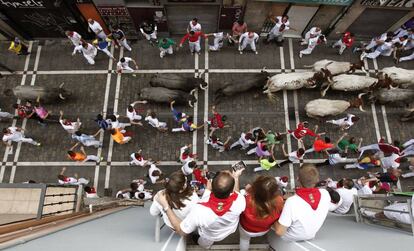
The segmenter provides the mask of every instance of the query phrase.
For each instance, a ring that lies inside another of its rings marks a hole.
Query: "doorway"
[[[188,25],[190,21],[194,18],[198,18],[200,24],[201,24],[203,33],[208,33],[217,32],[218,26],[219,15],[220,5],[165,5],[166,12],[168,25],[168,29],[171,34],[185,34]]]
[[[291,25],[291,29],[285,32],[285,36],[288,37],[294,37],[298,38],[302,36],[302,34],[305,30],[311,20],[319,8],[319,6],[308,6],[296,5],[292,5],[289,9],[287,15],[289,16],[289,20]]]

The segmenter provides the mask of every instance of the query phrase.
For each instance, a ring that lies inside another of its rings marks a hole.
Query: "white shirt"
[[[405,41],[401,41],[399,37],[395,37],[391,42],[393,46],[397,43],[402,44],[400,45],[405,46],[407,44],[408,40],[408,39],[403,40]]]
[[[281,34],[286,31],[290,29],[290,23],[288,19],[285,23],[282,22],[282,18],[281,16],[277,16],[276,19],[277,21],[273,28],[271,29],[270,33],[272,33],[276,35],[279,34]],[[279,31],[282,24],[285,24],[285,27],[283,31],[281,32]]]
[[[146,116],[145,119],[145,121],[149,121],[147,122],[152,126],[157,128],[160,127],[160,124],[158,119],[156,118],[151,117],[153,116]]]
[[[185,162],[181,169],[184,175],[189,175],[193,173],[193,169],[189,167],[189,165],[190,161],[186,161],[188,162]]]
[[[135,153],[132,153],[130,156],[130,157],[135,163],[136,164],[141,165],[139,166],[143,166],[145,165],[147,161],[143,158],[142,157],[139,161],[135,156]]]
[[[254,140],[253,142],[250,138],[248,141],[245,137],[246,135],[245,133],[241,133],[241,134],[240,138],[243,143],[243,146],[246,145],[254,144]]]
[[[190,30],[191,31],[192,31],[196,32],[201,31],[201,25],[198,23],[195,25],[192,24],[192,22],[191,20],[189,24]]]
[[[128,107],[126,111],[126,115],[130,120],[131,121],[136,120],[140,120],[143,118],[138,114],[137,113],[134,107],[134,103],[133,103],[129,105],[133,107],[133,111],[131,112],[128,111]]]
[[[68,125],[66,125],[64,124],[62,119],[59,120],[59,121],[64,130],[66,130],[68,133],[73,134],[77,131],[78,131],[82,123],[81,122],[77,123],[79,122],[72,122]]]
[[[176,216],[182,220],[186,218],[186,217],[192,210],[194,206],[199,200],[199,198],[195,192],[193,192],[193,194],[187,199],[183,201],[182,201],[185,206],[180,209],[172,209]],[[171,228],[173,228],[173,227],[168,217],[165,213],[161,205],[154,199],[154,200],[150,208],[150,214],[154,216],[158,216],[161,212],[165,224]]]
[[[252,43],[256,43],[258,41],[259,37],[257,33],[254,33],[253,37],[251,38],[249,38],[249,32],[246,32],[242,34],[239,39],[239,43],[241,43],[243,40],[247,42],[243,42],[248,44]]]
[[[341,188],[336,189],[336,190],[339,194],[343,202],[342,203],[334,212],[340,214],[347,214],[350,209],[353,203],[353,198],[355,194],[356,196],[358,192],[357,191],[355,188],[349,189],[341,187]]]
[[[382,167],[386,169],[391,168],[397,169],[400,165],[400,163],[396,163],[398,162],[394,161],[400,157],[398,154],[395,153],[392,153],[391,155],[387,157],[381,158],[381,161]]]
[[[340,198],[340,201],[336,204],[331,201],[330,204],[330,206],[329,211],[332,212],[336,210],[343,202],[342,198]]]
[[[282,236],[282,239],[289,241],[297,241],[313,239],[320,228],[323,224],[328,213],[331,204],[330,194],[324,189],[319,189],[321,194],[321,198],[317,209],[313,210],[309,204],[304,200],[297,195],[295,195],[287,199],[284,205],[281,215],[279,219],[279,223],[287,228],[286,234]]]
[[[77,51],[81,52],[85,55],[92,56],[92,57],[96,55],[95,54],[96,48],[92,45],[88,43],[88,44],[87,48],[85,48],[81,45],[75,47],[73,53],[76,53]]]
[[[276,181],[278,185],[278,186],[283,188],[287,187],[288,183],[289,182],[283,182],[281,179],[281,177],[275,177]]]
[[[58,183],[63,185],[64,184],[78,184],[78,180],[75,178],[71,177],[67,177],[66,181],[60,180],[59,178]]]
[[[223,215],[219,217],[209,208],[200,204],[196,204],[186,218],[181,222],[180,227],[184,233],[189,234],[197,230],[199,235],[204,238],[213,241],[220,241],[236,231],[238,226],[240,214],[244,211],[246,204],[244,196],[236,192],[238,195],[237,199],[235,200],[230,208],[230,210]],[[201,200],[199,201],[207,202],[210,196],[211,191],[206,189]]]
[[[68,36],[69,39],[75,44],[80,44],[81,38],[82,38],[80,34],[76,32],[73,31],[73,35],[72,36]]]
[[[288,159],[293,163],[300,163],[300,160],[302,160],[304,155],[304,154],[300,157],[297,156],[297,151],[294,151],[288,154]]]
[[[148,172],[149,172],[149,177],[151,180],[152,184],[155,184],[159,177],[160,176],[152,176],[152,173],[155,171],[159,171],[161,174],[161,170],[158,168],[157,168],[155,164],[151,164],[151,165]]]
[[[2,140],[5,142],[10,141],[8,140],[14,141],[18,141],[24,137],[22,133],[22,132],[17,131],[17,127],[9,127],[8,129],[12,132],[9,134],[4,134]]]
[[[136,192],[134,195],[134,198],[139,199],[141,200],[141,198],[139,198],[139,194],[142,193],[144,193],[144,198],[142,200],[148,200],[152,198],[152,193],[147,191],[138,191],[140,192]]]
[[[180,156],[179,156],[181,163],[185,163],[186,162],[191,161],[194,159],[189,156],[185,159],[186,160],[182,159],[182,156],[185,151],[189,148],[188,146],[184,146],[180,148]]]
[[[316,30],[317,27],[312,27],[309,31],[311,35],[313,35],[317,37],[320,35],[321,35],[321,30],[317,31]]]
[[[100,24],[96,21],[94,21],[93,24],[90,24],[88,21],[88,25],[91,30],[96,34],[97,34],[103,31],[103,30]]]
[[[129,62],[132,61],[132,58],[128,57],[124,57],[125,61],[125,62],[122,63],[120,60],[117,64],[118,69],[125,69],[129,68]]]
[[[360,195],[369,195],[373,194],[373,192],[371,188],[370,189],[369,184],[367,181],[367,183],[358,190],[357,189],[357,194]]]

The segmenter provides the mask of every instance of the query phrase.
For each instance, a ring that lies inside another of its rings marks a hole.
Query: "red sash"
[[[234,192],[228,198],[224,199],[219,199],[214,196],[212,192],[210,195],[210,199],[206,202],[200,203],[198,204],[205,206],[209,208],[218,216],[222,216],[227,212],[231,209],[230,208],[235,200],[237,199],[238,195],[238,194]]]
[[[318,188],[296,188],[296,194],[310,205],[313,210],[315,210],[317,209],[321,198],[321,194]]]

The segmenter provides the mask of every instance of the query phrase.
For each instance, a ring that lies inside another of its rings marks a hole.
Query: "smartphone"
[[[206,176],[208,180],[213,179],[216,175],[216,173],[214,172],[208,171],[206,174]]]
[[[243,168],[246,168],[247,167],[245,163],[242,161],[240,161],[238,162],[233,165],[232,166],[233,171],[235,171],[239,170]]]

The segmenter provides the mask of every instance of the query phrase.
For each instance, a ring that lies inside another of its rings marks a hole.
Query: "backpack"
[[[98,124],[99,128],[104,129],[102,130],[107,130],[109,127],[109,125],[107,121],[103,119],[101,120],[96,120],[96,121]]]

